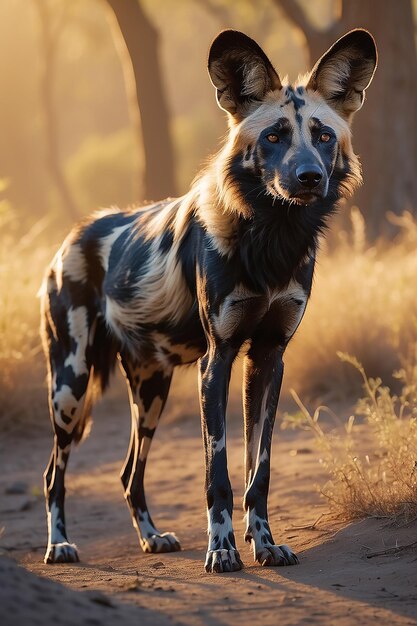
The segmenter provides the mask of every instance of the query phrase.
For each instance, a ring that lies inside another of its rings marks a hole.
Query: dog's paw
[[[141,540],[141,545],[144,552],[149,553],[162,553],[179,551],[181,550],[181,546],[179,541],[175,534],[166,532],[168,533],[150,535],[150,536]]]
[[[259,562],[263,566],[284,566],[295,565],[299,563],[298,558],[287,545],[266,545],[259,550],[256,554],[255,560]]]
[[[205,571],[211,573],[220,573],[238,571],[244,568],[238,551],[234,549],[221,549],[217,550],[208,550],[205,563]]]
[[[48,564],[59,563],[72,563],[79,562],[79,557],[77,548],[75,544],[71,544],[67,542],[61,542],[63,543],[51,544],[48,545],[44,559],[44,562]]]

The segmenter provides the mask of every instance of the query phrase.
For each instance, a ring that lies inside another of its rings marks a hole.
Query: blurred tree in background
[[[2,78],[0,128],[0,177],[8,180],[7,194],[21,220],[28,222],[48,212],[65,231],[77,210],[82,215],[100,206],[112,204],[125,205],[184,192],[206,156],[219,148],[219,140],[226,130],[225,118],[216,106],[213,90],[204,67],[209,43],[221,28],[230,27],[245,31],[264,47],[282,77],[288,72],[291,80],[307,70],[335,39],[354,26],[365,26],[375,34],[380,52],[380,64],[365,107],[354,122],[354,145],[364,164],[365,184],[354,199],[366,217],[368,235],[392,234],[384,213],[400,213],[407,208],[415,212],[417,204],[416,62],[415,31],[412,10],[416,13],[417,0],[256,0],[125,0],[18,0],[0,3],[0,74]]]
[[[144,11],[139,0],[106,0],[114,13],[118,28],[113,29],[123,67],[132,121],[137,139],[142,137],[144,164],[144,195],[147,200],[154,200],[175,195],[174,155],[170,131],[170,122],[159,57],[159,35]]]
[[[39,315],[36,295],[45,268],[78,213],[80,217],[101,206],[125,206],[186,191],[207,156],[217,150],[227,127],[226,116],[219,109],[205,68],[208,46],[221,28],[239,29],[260,42],[282,77],[295,81],[343,33],[356,25],[369,28],[376,37],[380,54],[379,67],[365,107],[354,122],[354,146],[364,165],[365,185],[353,200],[361,208],[351,212],[343,208],[332,230],[337,248],[318,265],[316,299],[293,345],[288,371],[308,394],[348,390],[344,371],[335,362],[336,349],[357,355],[372,376],[385,376],[400,367],[415,334],[416,225],[411,213],[392,217],[398,229],[391,231],[385,213],[417,212],[416,183],[416,72],[415,23],[417,0],[198,0],[7,0],[0,3],[0,373],[0,420],[13,424],[19,413],[36,423],[39,412],[45,413],[44,369],[38,335]],[[191,370],[175,400],[177,414],[188,413],[195,374]],[[352,214],[352,225],[346,228],[342,217]],[[396,240],[369,243],[384,235]],[[305,358],[306,351],[317,356],[312,362]]]
[[[58,112],[56,107],[54,94],[55,88],[55,76],[57,69],[57,55],[60,37],[65,22],[69,17],[69,4],[60,3],[57,7],[43,0],[34,0],[39,18],[40,31],[39,44],[41,60],[40,83],[40,99],[43,112],[43,123],[45,131],[45,139],[46,165],[50,175],[52,184],[54,185],[71,220],[75,221],[79,216],[77,207],[71,189],[68,184],[62,168],[61,162],[57,122]]]
[[[396,229],[383,218],[387,211],[400,214],[407,209],[417,211],[417,138],[416,125],[417,103],[417,62],[412,0],[341,0],[337,17],[326,29],[320,29],[312,24],[307,14],[296,0],[274,0],[293,24],[303,32],[311,64],[315,63],[322,53],[337,39],[349,30],[358,26],[367,28],[375,37],[379,54],[379,65],[367,97],[366,105],[353,124],[355,150],[360,154],[364,169],[365,184],[356,194],[354,200],[361,208],[366,220],[368,237],[374,239],[381,235],[391,235]]]

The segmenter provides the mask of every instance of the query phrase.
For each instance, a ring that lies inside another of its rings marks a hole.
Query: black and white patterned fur
[[[125,211],[110,209],[96,214],[72,230],[54,259],[45,278],[42,299],[43,339],[49,367],[50,407],[54,436],[52,455],[44,476],[49,535],[45,561],[49,563],[78,561],[78,550],[68,537],[64,513],[64,477],[72,443],[80,440],[85,431],[97,386],[104,390],[117,360],[125,373],[132,409],[131,441],[121,477],[125,495],[144,552],[177,551],[181,546],[175,534],[158,530],[148,510],[144,488],[144,474],[149,448],[168,394],[174,367],[198,360],[200,400],[206,471],[206,491],[209,541],[205,567],[208,572],[231,572],[242,568],[232,525],[233,497],[227,469],[225,416],[231,367],[239,351],[244,348],[244,408],[246,459],[244,508],[247,522],[245,538],[252,546],[255,560],[264,565],[290,565],[299,562],[289,547],[275,543],[269,523],[267,507],[272,432],[283,373],[283,354],[303,316],[311,288],[318,238],[339,199],[349,193],[360,180],[360,168],[352,149],[349,126],[353,114],[361,105],[377,61],[373,38],[365,31],[356,29],[340,40],[320,59],[309,76],[295,86],[283,85],[265,54],[254,41],[237,31],[224,31],[213,41],[209,58],[209,71],[220,105],[229,115],[229,135],[224,145],[182,198]]]

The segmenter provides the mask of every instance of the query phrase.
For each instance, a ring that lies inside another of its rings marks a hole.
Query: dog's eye
[[[268,134],[267,137],[266,137],[269,142],[273,143],[277,143],[279,140],[278,136],[275,134]]]
[[[326,143],[330,141],[331,139],[331,135],[329,133],[323,132],[320,137],[320,141]]]

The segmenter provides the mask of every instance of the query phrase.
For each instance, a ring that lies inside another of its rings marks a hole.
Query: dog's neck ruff
[[[222,255],[241,263],[242,271],[242,278],[249,288],[262,293],[269,288],[285,288],[294,277],[300,267],[316,254],[318,237],[326,230],[328,218],[335,212],[338,197],[330,190],[327,197],[308,206],[291,204],[287,200],[272,196],[260,186],[258,177],[242,172],[231,163],[220,180],[208,172],[203,180],[199,183],[204,190],[204,195],[200,193],[198,215],[204,223],[213,245]]]
[[[294,279],[297,272],[311,257],[315,257],[318,237],[326,227],[326,220],[327,214],[323,215],[319,210],[296,206],[287,207],[284,200],[279,207],[277,202],[261,215],[258,211],[251,219],[240,218],[240,222],[237,253],[244,269],[245,280],[252,289],[263,292],[269,288],[276,288],[283,289]]]

